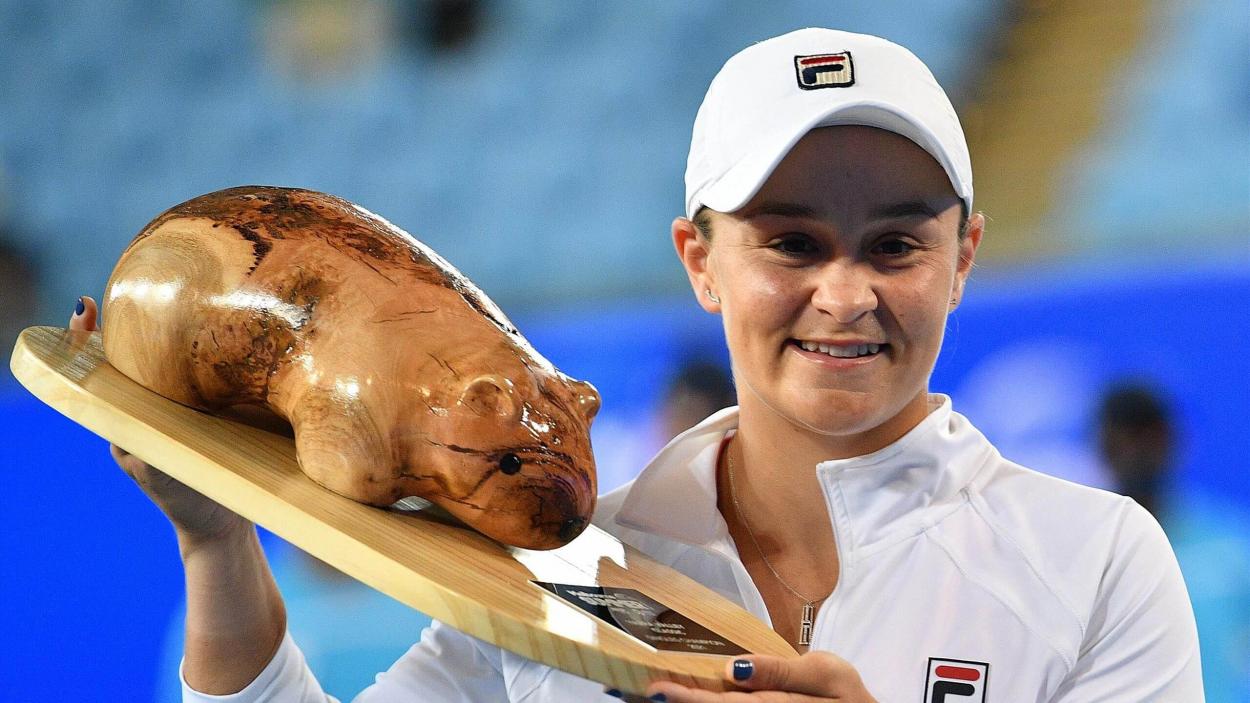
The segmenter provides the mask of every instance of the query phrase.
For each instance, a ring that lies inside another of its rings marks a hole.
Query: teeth
[[[854,358],[879,353],[881,345],[877,344],[865,344],[853,346],[838,346],[800,340],[799,344],[802,349],[811,352],[818,352],[839,358]]]

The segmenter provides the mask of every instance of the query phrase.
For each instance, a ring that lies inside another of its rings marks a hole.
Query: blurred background
[[[198,194],[243,183],[300,186],[338,194],[388,218],[441,252],[499,303],[536,347],[566,372],[597,384],[605,403],[593,431],[603,490],[629,480],[669,437],[724,403],[726,358],[715,318],[700,312],[670,247],[668,224],[680,211],[690,126],[708,82],[726,58],[751,42],[808,25],[875,33],[909,47],[931,67],[962,115],[973,153],[978,206],[991,220],[977,271],[950,328],[933,382],[1012,459],[1054,475],[1131,494],[1155,513],[1172,538],[1197,612],[1209,701],[1250,701],[1250,416],[1249,412],[1250,274],[1250,7],[1242,0],[881,0],[860,3],[637,0],[613,3],[501,0],[0,0],[0,346],[9,351],[20,328],[65,324],[79,294],[101,295],[112,265],[132,236],[160,211]],[[173,537],[162,517],[111,462],[105,443],[43,406],[18,385],[6,370],[0,373],[1,460],[0,700],[164,701],[176,698],[183,583]],[[296,637],[329,691],[348,700],[417,639],[426,619],[266,535]]]

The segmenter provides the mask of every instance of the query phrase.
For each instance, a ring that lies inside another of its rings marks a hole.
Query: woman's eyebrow
[[[739,217],[746,219],[762,216],[774,216],[815,219],[818,215],[815,209],[801,204],[771,201],[765,201],[740,212]]]
[[[939,214],[936,208],[926,202],[918,200],[914,200],[887,204],[876,207],[869,213],[869,219],[894,219],[920,215],[929,218],[937,218]]]

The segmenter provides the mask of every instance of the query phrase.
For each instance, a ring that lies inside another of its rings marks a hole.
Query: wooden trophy
[[[798,656],[781,637],[740,607],[589,524],[596,488],[588,429],[599,402],[594,387],[560,373],[530,347],[492,302],[434,252],[378,217],[332,196],[292,189],[245,186],[202,196],[167,211],[142,230],[123,255],[104,294],[104,333],[35,327],[20,334],[10,364],[15,377],[38,398],[86,428],[360,581],[468,634],[548,665],[636,694],[659,678],[712,690],[724,690],[724,658],[745,652]]]

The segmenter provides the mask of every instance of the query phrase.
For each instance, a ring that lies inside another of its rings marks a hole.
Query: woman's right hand
[[[111,453],[115,461],[124,471],[164,513],[174,526],[184,551],[206,541],[214,541],[236,535],[251,528],[252,524],[240,516],[176,480],[116,445],[111,445]],[[69,329],[88,331],[97,330],[98,308],[93,298],[83,296],[69,322]]]

